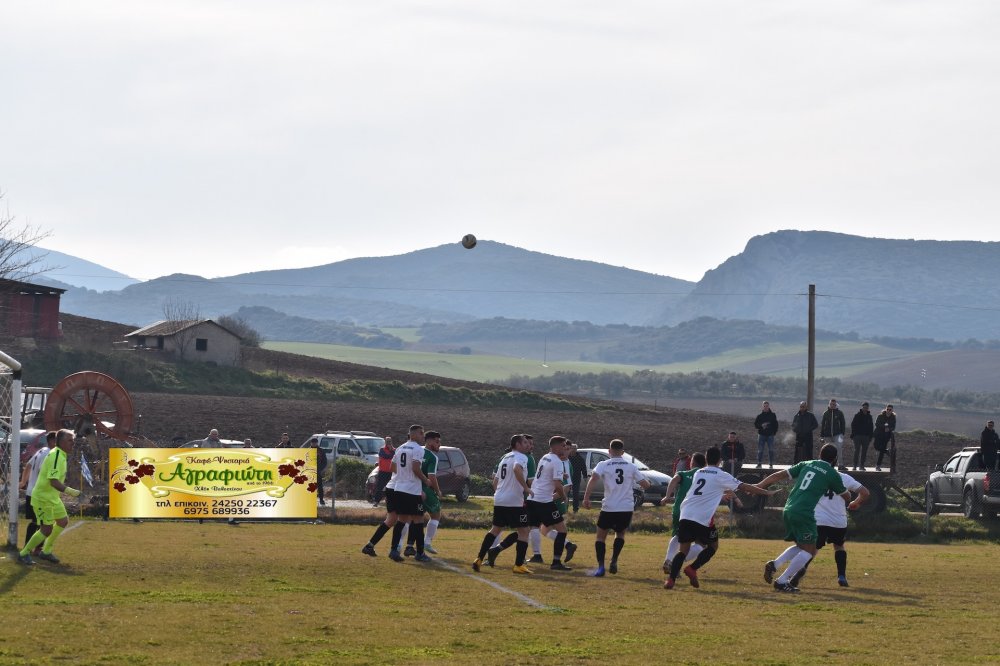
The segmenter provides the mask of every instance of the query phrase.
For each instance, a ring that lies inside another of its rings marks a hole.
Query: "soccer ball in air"
[[[477,243],[477,240],[475,236],[471,234],[468,234],[463,237],[461,242],[464,248],[471,249],[475,247]]]

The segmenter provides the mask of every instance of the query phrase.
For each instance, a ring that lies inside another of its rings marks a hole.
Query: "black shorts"
[[[37,522],[35,514],[33,507],[31,503],[31,497],[27,495],[26,499],[25,512],[25,517],[28,522],[36,523]]]
[[[563,516],[554,502],[542,503],[529,500],[526,503],[526,508],[528,515],[528,522],[531,527],[538,527],[541,525],[550,526],[563,522]]]
[[[422,496],[396,491],[394,493],[394,503],[397,515],[404,516],[423,516],[424,510]]]
[[[696,542],[704,546],[718,540],[717,530],[715,528],[701,524],[695,521],[682,519],[679,523],[677,535],[679,543],[689,543]]]
[[[396,513],[397,511],[395,501],[395,491],[391,488],[385,488],[384,491],[385,505],[387,513]]]
[[[496,527],[508,527],[514,529],[528,526],[528,517],[526,509],[522,507],[516,507],[494,506],[493,519],[492,524]]]
[[[597,517],[597,529],[613,532],[623,532],[628,529],[628,526],[632,524],[632,511],[602,511]]]
[[[821,525],[817,527],[817,540],[816,547],[821,548],[828,543],[838,546],[842,546],[846,540],[847,528],[839,528]]]

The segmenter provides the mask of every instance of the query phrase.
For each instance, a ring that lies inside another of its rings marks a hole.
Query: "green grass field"
[[[317,343],[269,341],[262,344],[266,349],[379,367],[430,374],[456,379],[485,382],[502,381],[514,374],[532,377],[550,375],[560,371],[587,373],[610,371],[631,373],[637,370],[648,369],[666,373],[721,370],[725,369],[756,374],[794,376],[802,374],[806,356],[804,345],[773,344],[728,351],[721,354],[692,361],[651,366],[574,361],[548,360],[543,366],[542,359],[482,354],[461,355],[431,352],[386,350]],[[912,356],[912,354],[867,343],[839,341],[817,344],[817,374],[827,377],[845,377],[874,369],[883,364]],[[398,329],[404,333],[413,338],[412,329]]]
[[[827,548],[813,565],[799,595],[778,594],[761,580],[762,564],[785,547],[780,540],[723,539],[719,555],[703,569],[701,589],[692,589],[683,578],[671,592],[663,590],[660,568],[666,541],[665,535],[631,534],[617,575],[595,580],[584,573],[594,563],[591,533],[572,535],[581,546],[569,574],[536,567],[536,576],[514,576],[506,552],[497,568],[474,575],[469,566],[483,531],[442,529],[434,544],[441,553],[436,564],[394,563],[386,558],[387,542],[379,544],[380,557],[371,559],[358,552],[374,527],[331,524],[245,524],[162,522],[86,522],[64,534],[56,548],[64,564],[23,567],[7,557],[0,562],[0,664],[49,663],[94,664],[335,664],[396,663],[418,664],[653,663],[979,663],[999,660],[1000,637],[993,629],[1000,588],[991,582],[1000,548],[994,544],[930,545],[851,543],[848,589],[837,587],[832,555]]]

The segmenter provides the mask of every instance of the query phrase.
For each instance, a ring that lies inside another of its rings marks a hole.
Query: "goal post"
[[[21,402],[22,382],[21,373],[22,367],[19,362],[0,350],[0,441],[2,445],[0,449],[0,533],[5,535],[7,548],[16,548],[18,540],[18,520],[20,461]]]

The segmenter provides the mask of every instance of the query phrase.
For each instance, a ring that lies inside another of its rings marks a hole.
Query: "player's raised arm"
[[[675,495],[681,479],[680,474],[675,474],[668,485],[667,489],[664,496],[660,501],[660,505],[665,505],[669,499]]]
[[[592,473],[589,479],[584,493],[583,504],[585,508],[590,509],[591,507],[590,496],[594,487],[596,483],[596,475]]]
[[[850,502],[847,508],[852,511],[856,510],[869,499],[870,493],[866,487],[862,485],[859,490],[857,498]],[[850,500],[850,492],[847,490],[845,501]]]
[[[784,482],[792,480],[791,476],[787,470],[779,470],[767,476],[756,485],[761,488],[767,488],[775,483]]]

